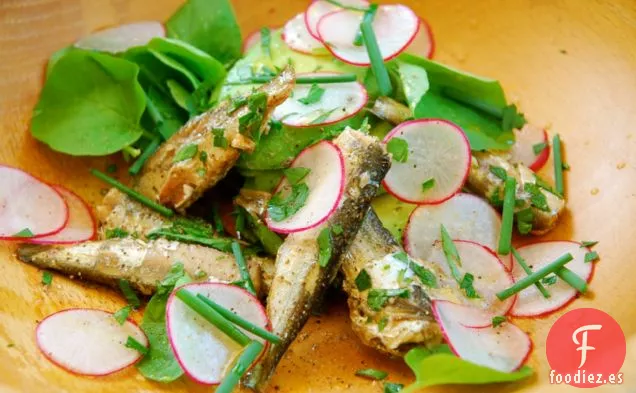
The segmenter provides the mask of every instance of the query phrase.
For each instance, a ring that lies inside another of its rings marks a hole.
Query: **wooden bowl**
[[[436,40],[436,59],[478,74],[498,78],[533,123],[547,125],[551,132],[562,134],[570,170],[567,174],[568,212],[557,230],[549,234],[548,239],[600,240],[597,250],[601,256],[591,288],[593,293],[566,308],[596,307],[610,313],[621,325],[628,340],[628,355],[623,368],[625,384],[618,389],[636,389],[636,315],[634,281],[636,274],[636,230],[631,227],[636,213],[636,3],[632,0],[572,0],[546,1],[518,0],[403,0],[431,23]],[[0,11],[0,163],[15,165],[51,182],[64,184],[91,202],[100,201],[103,185],[87,173],[88,166],[103,167],[119,160],[114,157],[87,159],[69,157],[52,151],[29,136],[29,120],[42,85],[44,66],[49,55],[82,35],[105,26],[139,20],[165,20],[179,5],[181,0],[1,0]],[[148,392],[153,391],[188,392],[211,391],[185,379],[167,386],[146,381],[132,368],[105,378],[86,378],[72,375],[49,363],[36,348],[33,331],[38,321],[54,311],[79,305],[117,311],[125,302],[116,292],[56,275],[50,288],[41,285],[41,272],[16,260],[14,244],[0,242],[0,392]],[[361,345],[349,327],[346,308],[340,298],[319,317],[312,317],[281,363],[271,385],[270,392],[381,392],[381,385],[353,376],[356,369],[372,367],[389,371],[391,381],[408,383],[413,377],[400,359],[389,359]],[[483,387],[444,387],[429,391],[530,391],[565,390],[566,386],[550,386],[544,344],[551,325],[566,310],[540,320],[524,320],[519,323],[533,335],[535,347],[531,362],[537,373],[529,382]],[[305,8],[305,0],[258,1],[233,0],[245,34],[263,25],[278,25]]]

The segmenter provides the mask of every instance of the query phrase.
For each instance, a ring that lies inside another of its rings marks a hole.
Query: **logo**
[[[625,336],[619,324],[608,314],[600,310],[589,308],[583,308],[569,311],[558,319],[549,331],[546,344],[546,355],[551,368],[550,377],[550,383],[560,384],[565,383],[572,386],[587,388],[599,386],[605,384],[619,384],[623,382],[620,371],[626,356],[626,343]]]

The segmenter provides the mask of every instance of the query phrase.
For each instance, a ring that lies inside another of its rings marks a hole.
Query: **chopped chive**
[[[229,321],[253,334],[275,344],[280,344],[281,338],[273,333],[255,325],[251,322],[243,318],[231,311],[216,303],[212,300],[199,293],[197,296],[200,299]]]
[[[530,286],[550,274],[554,273],[560,269],[573,259],[573,256],[569,253],[563,255],[547,265],[527,276],[522,278],[510,287],[497,293],[496,296],[502,301]]]
[[[371,368],[358,370],[355,373],[356,376],[358,376],[370,379],[377,380],[382,380],[388,377],[388,373],[384,371],[376,369]]]
[[[587,292],[587,282],[571,270],[565,267],[564,267],[556,271],[556,275],[564,281],[579,292],[583,294]]]
[[[514,211],[516,188],[516,179],[513,177],[509,177],[505,179],[504,194],[504,198],[501,229],[498,246],[498,254],[507,255],[510,253],[512,233],[514,215]]]
[[[347,74],[325,75],[298,76],[296,80],[296,84],[325,84],[338,83],[355,82],[357,79],[357,75],[350,73],[345,73]],[[265,75],[260,76],[254,76],[237,81],[227,82],[226,85],[261,84],[271,82],[273,77]]]
[[[149,198],[139,193],[124,185],[118,181],[95,169],[91,169],[90,172],[99,179],[116,188],[133,199],[157,211],[163,215],[169,217],[173,216],[174,212],[170,209],[160,204],[153,201]]]
[[[532,274],[532,270],[514,247],[511,247],[511,251],[514,257],[517,262],[522,268],[527,275]],[[544,298],[550,298],[551,296],[550,294],[540,281],[538,281],[534,284],[539,291],[540,291]]]
[[[124,156],[125,158],[127,153],[130,157],[134,158],[138,157],[141,153],[141,150],[140,150],[136,148],[131,145],[129,145],[124,147],[120,150],[124,153]]]
[[[243,376],[258,357],[263,349],[263,344],[257,341],[251,341],[241,353],[238,358],[235,364],[224,378],[219,386],[215,389],[215,393],[229,393],[233,392],[235,387]]]
[[[47,286],[51,285],[53,278],[53,276],[51,272],[47,271],[43,271],[41,281],[42,284]]]
[[[134,308],[137,309],[141,304],[141,303],[138,297],[131,287],[129,281],[123,279],[119,279],[118,282],[119,287],[128,303]]]
[[[123,307],[117,311],[113,314],[114,319],[121,325],[123,325],[128,318],[131,311],[132,311],[132,306],[128,305]]]
[[[580,248],[585,247],[590,248],[596,246],[594,245],[598,244],[598,241],[583,241],[582,240]]]
[[[563,170],[562,151],[561,140],[559,134],[556,134],[553,138],[553,149],[554,167],[555,189],[559,195],[564,196],[564,187]]]
[[[422,192],[425,192],[431,189],[435,186],[435,180],[434,178],[430,178],[422,183]]]
[[[267,56],[271,58],[271,31],[268,27],[264,27],[260,29],[260,40],[261,48],[262,52],[266,54]]]
[[[232,251],[239,269],[242,281],[244,282],[247,290],[252,294],[256,296],[256,292],[252,281],[240,246],[237,241],[232,241]]]
[[[371,24],[372,23],[374,19],[377,12],[378,6],[377,4],[371,4],[365,13],[363,17],[363,21],[364,21],[368,20]],[[364,42],[363,41],[362,33],[360,29],[357,32],[355,37],[353,43],[356,46],[362,46]]]
[[[584,258],[584,262],[593,262],[599,259],[599,256],[597,252],[596,251],[592,251],[587,253],[586,253]]]
[[[125,346],[126,347],[137,351],[143,355],[147,355],[149,351],[149,349],[134,338],[130,336],[128,336]]]
[[[452,239],[442,223],[440,231],[441,231],[442,248],[453,277],[458,283],[462,282],[463,278],[457,266],[461,266],[461,260],[457,250]]]
[[[145,163],[155,152],[158,148],[161,142],[159,138],[155,136],[150,142],[143,151],[141,155],[137,159],[129,169],[129,173],[132,175],[137,175],[140,171]]]
[[[382,96],[390,96],[393,90],[388,71],[378,45],[377,40],[370,21],[365,20],[361,23],[360,27],[365,45],[369,56],[373,73],[377,81],[379,90]]]
[[[182,288],[176,291],[175,295],[190,308],[216,327],[241,346],[245,346],[249,344],[251,340],[240,330],[233,324],[212,308],[192,293]]]

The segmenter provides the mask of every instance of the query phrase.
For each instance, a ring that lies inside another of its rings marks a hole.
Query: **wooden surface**
[[[569,212],[558,229],[547,238],[601,241],[596,250],[602,255],[592,284],[593,294],[567,307],[597,307],[611,314],[620,323],[628,339],[628,357],[623,368],[626,384],[606,390],[636,392],[636,310],[635,306],[636,248],[634,222],[636,211],[636,2],[632,0],[405,0],[431,23],[436,37],[437,59],[479,74],[500,78],[509,96],[518,103],[533,123],[550,125],[552,132],[559,132],[565,141],[566,159],[572,169],[567,174]],[[99,201],[101,185],[86,172],[89,166],[103,167],[117,159],[81,159],[60,155],[35,142],[29,134],[29,118],[41,87],[43,67],[49,55],[85,33],[109,25],[145,19],[165,19],[177,8],[179,0],[0,0],[0,163],[18,166],[51,182],[64,184],[91,202]],[[14,245],[0,242],[0,392],[89,392],[211,391],[184,380],[166,386],[145,381],[133,368],[107,378],[95,379],[74,376],[52,365],[38,351],[33,340],[35,323],[54,311],[75,306],[96,307],[115,311],[125,303],[116,292],[88,285],[56,275],[50,289],[40,285],[41,272],[14,259]],[[362,346],[348,327],[346,309],[339,300],[320,317],[313,317],[280,365],[271,392],[382,392],[381,385],[352,376],[361,367],[376,367],[389,371],[391,380],[406,382],[412,377],[400,360],[389,360]],[[542,320],[520,322],[534,338],[535,348],[531,362],[538,374],[528,383],[476,389],[480,391],[561,391],[575,388],[549,386],[544,346],[548,330],[558,314]],[[303,9],[305,1],[234,0],[245,33],[264,24],[279,24]],[[469,387],[429,389],[433,391],[476,391]]]

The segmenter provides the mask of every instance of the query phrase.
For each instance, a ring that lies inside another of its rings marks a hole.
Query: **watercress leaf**
[[[166,84],[169,90],[171,96],[175,103],[181,108],[187,111],[192,114],[196,112],[194,108],[191,95],[186,88],[177,81],[172,79],[166,81]]]
[[[200,81],[195,74],[182,64],[173,58],[153,49],[149,49],[149,53],[155,57],[159,61],[164,65],[170,68],[181,75],[185,81],[189,84],[192,89],[196,89],[200,85]]]
[[[242,43],[240,30],[231,5],[228,0],[189,0],[174,13],[166,23],[168,37],[176,38],[191,44],[214,57],[223,63],[229,64],[240,58]]]
[[[138,140],[143,131],[139,124],[146,102],[144,93],[137,79],[139,68],[134,63],[108,55],[80,50],[72,50],[60,58],[46,81],[39,100],[33,112],[31,131],[34,137],[50,146],[54,150],[73,155],[86,155],[97,156],[110,154],[116,152]]]
[[[482,384],[517,381],[531,376],[533,372],[530,367],[524,366],[518,371],[507,373],[495,370],[463,360],[456,356],[449,350],[447,345],[442,345],[433,351],[419,347],[411,349],[405,356],[405,361],[414,373],[416,377],[416,381],[402,390],[402,393],[415,393],[428,386],[455,384]]]
[[[173,59],[195,74],[197,78],[201,81],[205,80],[217,84],[223,80],[226,74],[223,64],[216,59],[200,49],[185,42],[167,38],[154,38],[148,44],[148,48],[165,55]]]
[[[319,102],[323,95],[325,91],[325,89],[314,83],[311,86],[306,96],[297,100],[304,105],[310,105]]]

